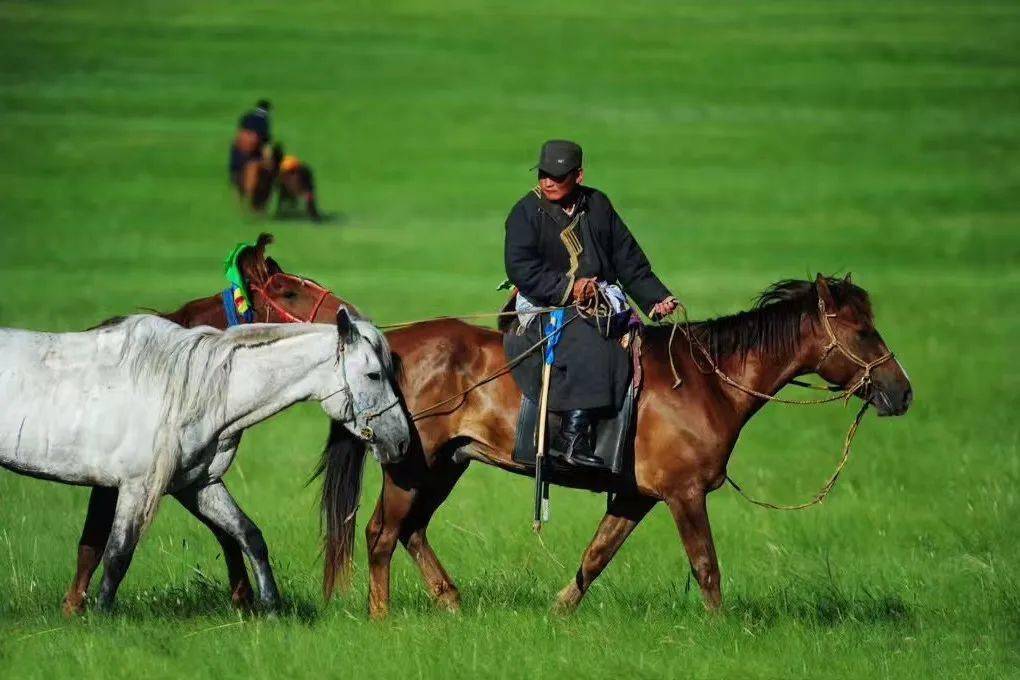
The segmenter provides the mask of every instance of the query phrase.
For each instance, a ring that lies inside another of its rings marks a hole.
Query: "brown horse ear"
[[[264,255],[266,246],[274,242],[274,235],[264,232],[259,234],[255,244],[255,249],[260,259],[264,259],[265,255]]]
[[[336,312],[336,322],[340,344],[351,344],[357,339],[357,331],[354,323],[346,307],[341,305]]]
[[[848,271],[844,278],[843,282],[847,284],[852,284],[851,273],[849,272]]]
[[[271,276],[279,273],[283,273],[282,267],[271,257],[266,257],[265,262],[267,273]]]
[[[254,246],[245,250],[238,259],[239,268],[246,281],[258,285],[263,285],[268,279],[270,275],[265,258],[265,247],[274,241],[274,237],[267,233],[261,233],[258,237]]]
[[[835,312],[836,307],[835,302],[828,284],[827,278],[818,272],[815,282],[817,292],[820,299],[824,304],[829,313]]]

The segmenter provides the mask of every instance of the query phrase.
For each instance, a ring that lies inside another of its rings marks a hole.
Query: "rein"
[[[704,373],[713,373],[727,384],[750,395],[769,401],[795,405],[810,405],[830,403],[842,399],[845,405],[859,389],[870,387],[872,369],[892,359],[895,355],[890,351],[869,362],[859,356],[837,338],[829,319],[836,318],[837,314],[828,312],[823,299],[819,295],[818,302],[819,318],[828,338],[821,357],[815,367],[816,373],[835,349],[851,362],[861,368],[860,377],[848,388],[835,388],[838,393],[829,398],[808,400],[791,400],[760,392],[738,382],[721,370],[708,350],[692,330],[686,311],[682,306],[682,320],[674,320],[667,348],[667,353],[674,379],[673,389],[683,384],[675,366],[672,348],[675,335],[679,328],[687,339],[693,363]],[[725,479],[743,498],[755,505],[773,510],[800,510],[819,504],[828,496],[849,459],[851,446],[861,421],[869,406],[865,400],[849,428],[845,437],[841,457],[833,473],[811,500],[795,505],[776,504],[752,498],[727,474]],[[709,370],[705,370],[694,357],[693,350],[696,345],[708,362]],[[815,386],[797,381],[790,381],[799,386],[825,390],[831,388]]]
[[[684,309],[682,313],[682,320],[674,320],[667,348],[667,352],[674,381],[673,388],[678,387],[683,383],[674,363],[672,348],[676,332],[679,328],[688,341],[692,360],[702,373],[713,373],[726,383],[748,394],[765,400],[794,405],[810,405],[830,403],[842,399],[846,404],[857,390],[871,385],[871,370],[895,357],[891,351],[869,362],[860,357],[837,338],[829,320],[838,316],[827,311],[823,299],[819,297],[818,302],[819,316],[822,326],[828,337],[828,343],[823,349],[823,354],[813,370],[817,373],[835,348],[853,363],[861,368],[860,377],[848,388],[835,388],[836,394],[830,398],[807,400],[794,400],[782,398],[755,390],[738,382],[722,371],[700,339],[691,329],[691,324]],[[693,347],[697,347],[708,363],[709,369],[705,369],[693,356]],[[799,386],[830,391],[829,387],[821,387],[798,381],[790,381]]]
[[[515,366],[528,356],[541,348],[548,338],[557,333],[582,315],[579,309],[575,314],[568,319],[556,330],[551,333],[544,335],[535,343],[513,359],[502,366],[498,369],[457,393],[449,397],[417,411],[411,415],[412,422],[417,421],[427,416],[438,407],[445,405],[457,399],[465,397],[472,391],[510,372]],[[468,317],[440,317],[444,318],[470,318]],[[511,314],[517,315],[517,311]],[[507,313],[499,313],[504,316]],[[555,310],[560,308],[550,308]]]
[[[286,323],[311,323],[327,297],[331,295],[331,291],[307,279],[290,274],[282,273],[276,273],[271,276],[260,286],[253,284],[249,284],[249,288],[260,295],[266,306],[265,309],[266,313],[265,322],[269,322],[272,309]],[[307,318],[302,319],[292,314],[277,303],[267,291],[269,284],[276,277],[283,277],[299,281],[302,286],[310,287],[320,292]]]
[[[409,326],[422,323],[445,320],[458,320],[492,318],[499,318],[512,316],[516,316],[520,313],[516,311],[508,311],[506,312],[486,312],[460,315],[432,317],[391,323],[378,325],[377,327],[384,330],[403,328]],[[528,312],[537,314],[553,312],[566,307],[548,307],[536,308]]]

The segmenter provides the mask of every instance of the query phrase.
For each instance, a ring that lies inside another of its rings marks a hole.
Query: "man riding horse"
[[[518,291],[516,307],[521,314],[514,330],[505,334],[504,347],[508,358],[516,357],[541,340],[544,326],[526,315],[531,308],[573,305],[583,307],[599,296],[623,301],[617,283],[651,318],[669,315],[679,303],[652,271],[649,261],[604,192],[583,185],[582,148],[574,142],[553,139],[542,146],[538,166],[538,185],[515,204],[506,221],[505,264],[507,275]],[[575,465],[602,467],[603,461],[594,454],[590,426],[595,412],[620,409],[630,380],[631,362],[626,349],[620,345],[620,332],[593,315],[584,314],[564,325],[552,367],[548,396],[548,410],[561,413],[563,425],[551,444]],[[513,368],[514,377],[522,392],[537,402],[543,361],[541,352],[532,352]]]
[[[261,99],[256,104],[255,108],[246,112],[239,118],[234,140],[231,145],[228,166],[228,170],[231,183],[240,191],[242,189],[244,169],[248,162],[259,158],[265,145],[271,141],[270,124],[270,116],[271,104],[267,99]]]

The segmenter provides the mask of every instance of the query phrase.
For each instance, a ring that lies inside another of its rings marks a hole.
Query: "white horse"
[[[252,562],[263,606],[273,610],[280,602],[262,533],[240,509],[221,480],[234,458],[242,431],[299,401],[316,399],[331,418],[365,441],[381,460],[400,458],[409,441],[409,424],[389,379],[392,368],[388,345],[382,333],[368,322],[353,320],[342,307],[335,326],[319,324],[253,324],[221,331],[206,327],[186,329],[156,316],[131,316],[86,332],[54,334],[0,328],[0,466],[26,475],[70,484],[119,488],[112,529],[104,554],[104,574],[98,602],[99,608],[110,609],[140,536],[151,521],[163,494],[171,493],[216,533],[224,533],[237,541]]]

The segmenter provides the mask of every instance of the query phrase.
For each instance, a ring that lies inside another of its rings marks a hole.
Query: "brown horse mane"
[[[254,246],[245,249],[238,257],[238,266],[247,284],[262,285],[275,271],[280,269],[278,264],[271,258],[265,258],[265,248],[274,241],[273,235],[264,232],[259,234]]]
[[[818,289],[815,281],[784,279],[770,285],[756,297],[752,309],[726,316],[692,322],[693,329],[715,359],[736,355],[745,355],[750,351],[759,349],[772,356],[797,350],[801,337],[801,322],[804,317],[817,314]],[[860,318],[871,318],[872,314],[869,297],[866,291],[850,282],[849,278],[824,277],[837,307],[850,306]],[[668,332],[664,326],[659,334]]]

